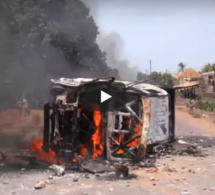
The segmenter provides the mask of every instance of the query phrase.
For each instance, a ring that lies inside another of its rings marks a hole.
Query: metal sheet
[[[151,111],[150,126],[150,130],[148,138],[148,144],[151,144],[163,141],[168,140],[169,136],[169,109],[168,96],[163,96],[165,97],[152,97],[150,98],[151,106]]]

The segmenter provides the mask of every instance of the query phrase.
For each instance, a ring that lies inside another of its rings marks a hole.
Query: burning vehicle
[[[127,161],[132,160],[137,161],[141,161],[146,155],[148,147],[165,142],[169,142],[174,139],[175,121],[174,101],[175,97],[174,89],[156,86],[142,82],[117,81],[112,78],[99,78],[95,79],[89,78],[68,78],[52,79],[53,86],[51,92],[55,99],[54,103],[47,103],[44,107],[44,126],[43,143],[41,143],[45,152],[54,153],[58,157],[65,157],[67,163],[75,163],[81,160],[94,160],[99,158],[103,158],[109,161]],[[87,85],[106,83],[110,86],[122,83],[125,87],[125,92],[123,96],[126,97],[125,105],[117,110],[101,110],[99,104],[93,106],[98,109],[88,109],[83,105],[86,98],[84,90]]]

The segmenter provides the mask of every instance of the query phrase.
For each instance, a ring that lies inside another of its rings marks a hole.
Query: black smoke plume
[[[1,94],[0,96],[1,108],[15,106],[17,101],[24,96],[28,98],[32,106],[40,99],[41,105],[46,101],[50,85],[50,78],[67,77],[98,77],[106,76],[109,70],[106,63],[106,54],[100,50],[96,40],[99,33],[98,28],[90,14],[89,10],[82,1],[78,0],[73,1],[61,0],[0,0],[0,62],[1,66],[0,73],[0,80]]]

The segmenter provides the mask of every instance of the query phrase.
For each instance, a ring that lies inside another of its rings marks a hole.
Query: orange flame
[[[127,145],[127,147],[134,147],[138,146],[138,139],[136,139],[134,140]],[[138,135],[140,131],[140,127],[139,124],[136,124],[136,127],[134,131],[134,136],[137,136]]]
[[[87,155],[88,155],[88,151],[86,147],[83,145],[78,146],[80,147],[81,153],[81,154],[77,156],[77,158],[82,159],[86,159]]]
[[[96,131],[94,135],[93,133],[91,140],[92,139],[93,143],[94,155],[93,153],[92,159],[94,160],[103,154],[104,148],[102,142],[102,115],[100,111],[94,111],[94,122],[96,127]]]
[[[66,166],[66,162],[62,161],[64,160],[59,160],[59,164],[65,166]]]
[[[137,147],[138,145],[138,139],[136,139],[134,140],[128,144],[125,146],[129,148],[132,147]],[[134,125],[136,126],[135,130],[134,131],[134,136],[137,136],[140,132],[140,128],[139,124]],[[115,140],[120,143],[122,142],[122,135],[120,134],[118,138]],[[121,149],[116,153],[119,155],[124,153],[125,152]]]
[[[78,162],[77,159],[73,159],[72,161],[73,163],[77,163]]]
[[[57,159],[55,152],[52,150],[50,148],[48,153],[44,152],[42,148],[43,144],[43,140],[41,139],[37,139],[39,140],[33,140],[29,142],[28,147],[29,150],[37,155],[37,160],[41,161],[45,161],[50,163],[54,163],[56,164],[58,162]]]

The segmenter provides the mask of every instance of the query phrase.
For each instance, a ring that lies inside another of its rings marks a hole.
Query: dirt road
[[[64,195],[107,195],[111,194],[138,195],[142,194],[151,195],[179,195],[181,192],[186,191],[193,195],[215,195],[215,185],[214,181],[215,175],[215,125],[209,122],[205,119],[196,119],[185,112],[177,109],[176,120],[176,135],[181,139],[193,143],[197,143],[204,153],[209,155],[205,157],[181,156],[174,156],[170,155],[157,160],[156,164],[158,171],[151,173],[147,171],[153,171],[149,168],[137,168],[129,171],[137,177],[117,179],[115,177],[112,173],[108,174],[92,175],[82,175],[78,173],[68,173],[62,177],[55,177],[52,179],[47,179],[53,173],[48,170],[12,170],[5,172],[0,172],[0,194],[14,194],[21,195],[25,194],[34,195],[39,194],[44,195],[49,194]],[[42,189],[38,190],[34,190],[34,185],[39,181],[44,181],[47,180],[46,186]],[[163,170],[166,164],[168,164],[172,171],[165,171]]]

